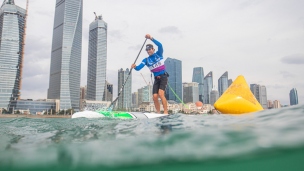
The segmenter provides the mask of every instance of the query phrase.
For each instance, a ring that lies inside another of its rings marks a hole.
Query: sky
[[[108,25],[107,64],[107,80],[114,85],[114,98],[117,97],[117,84],[118,70],[129,68],[136,58],[145,39],[145,34],[150,34],[163,44],[164,52],[163,56],[177,59],[182,61],[182,82],[192,82],[193,67],[203,67],[205,75],[213,70],[213,84],[217,89],[219,77],[227,70],[229,79],[235,80],[240,75],[244,76],[248,84],[258,84],[266,86],[268,100],[278,100],[284,105],[289,105],[289,93],[292,88],[297,88],[299,103],[304,105],[304,0],[298,0],[165,0],[83,0],[84,5],[83,12],[82,64],[81,71],[81,86],[85,86],[87,77],[88,44],[89,24],[95,20],[94,11],[97,15],[101,15]],[[21,99],[47,99],[47,91],[49,84],[50,60],[55,7],[56,0],[30,0],[27,25],[22,89],[21,94]],[[141,70],[132,72],[132,92],[136,92],[140,88],[146,86],[147,82],[151,82],[150,70],[146,67]],[[27,0],[15,0],[16,5],[25,8]],[[143,49],[136,64],[140,63],[143,58],[147,57],[147,53]],[[152,43],[149,39],[146,43]]]

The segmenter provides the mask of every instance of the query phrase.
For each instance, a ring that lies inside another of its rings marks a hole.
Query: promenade
[[[0,118],[71,118],[71,115],[34,115],[28,114],[30,115],[16,114],[0,114]]]

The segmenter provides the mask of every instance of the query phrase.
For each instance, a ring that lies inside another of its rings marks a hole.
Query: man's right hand
[[[152,36],[150,34],[146,34],[145,38],[150,39],[152,40]]]
[[[136,66],[137,65],[133,64],[132,63],[131,68],[135,68]]]

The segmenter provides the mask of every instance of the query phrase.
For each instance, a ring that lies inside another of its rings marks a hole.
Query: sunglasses
[[[146,51],[148,51],[152,49],[153,48],[147,48]]]

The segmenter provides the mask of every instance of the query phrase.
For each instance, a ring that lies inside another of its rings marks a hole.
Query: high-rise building
[[[298,96],[296,88],[292,88],[294,89],[291,89],[289,94],[290,100],[290,105],[297,105],[298,103]]]
[[[51,57],[50,74],[48,94],[48,99],[60,99],[60,110],[70,109],[74,109],[74,111],[79,111],[79,97],[80,95],[79,90],[80,86],[81,66],[82,33],[82,22],[83,0],[57,0],[56,4],[54,20],[53,35]]]
[[[143,102],[143,97],[142,99],[143,95],[143,89],[141,88],[139,89],[138,90],[138,106],[142,104]]]
[[[113,99],[113,84],[110,84],[110,83],[106,81],[106,88],[104,97],[103,101],[111,101],[112,103]]]
[[[133,94],[132,92],[132,107],[137,108],[138,106],[138,92],[134,92]]]
[[[143,89],[142,94],[142,101],[145,102],[153,102],[152,95],[152,85],[148,85],[142,88]]]
[[[26,10],[20,7],[15,5],[14,0],[4,0],[4,1],[0,9],[0,108],[8,109],[11,101],[20,99],[20,94],[22,79],[22,74],[24,51],[24,41],[26,18]]]
[[[80,90],[80,100],[82,100],[86,99],[87,87],[88,86],[82,87],[81,85]]]
[[[231,84],[232,84],[233,80],[232,79],[228,79],[228,89]]]
[[[213,74],[211,70],[204,78],[204,102],[202,103],[206,104],[210,104],[211,103],[210,100],[210,94],[212,90],[213,86]]]
[[[273,108],[281,108],[281,106],[280,101],[276,100],[273,102]]]
[[[228,90],[228,83],[229,85],[228,80],[228,72],[226,71],[218,80],[218,92],[220,97],[226,90],[227,88]]]
[[[183,101],[184,103],[188,103],[190,102],[194,103],[198,101],[199,101],[199,96],[197,96],[199,92],[199,83],[195,82],[191,82],[193,83],[183,83]]]
[[[168,57],[165,61],[166,70],[169,74],[168,83],[165,94],[167,100],[172,100],[176,102],[180,103],[180,98],[181,100],[183,96],[182,93],[183,89],[182,88],[182,61],[181,61],[177,59],[170,58]]]
[[[218,100],[219,96],[219,94],[218,90],[214,89],[210,92],[210,104],[213,105],[214,105],[214,103]]]
[[[204,72],[203,67],[195,67],[194,69],[193,67],[193,71],[192,82],[197,82],[198,84],[199,93],[198,91],[199,101],[203,102],[204,86]]]
[[[104,101],[105,99],[105,93],[107,88],[106,81],[107,59],[107,23],[102,19],[102,15],[95,18],[95,20],[90,24],[89,33],[89,39],[88,60],[87,83],[87,99],[89,100]]]
[[[253,94],[264,109],[268,109],[267,98],[267,94],[266,87],[263,85],[254,84],[250,84],[250,90],[251,90]]]
[[[267,100],[267,105],[268,109],[272,109],[273,107],[273,102],[271,100]]]
[[[131,90],[132,84],[132,76],[130,73],[129,79],[128,77],[130,69],[129,71],[128,67],[125,71],[121,68],[122,69],[118,70],[118,93],[121,90],[123,85],[127,78],[128,78],[128,79],[122,91],[121,94],[118,99],[117,106],[118,109],[125,109],[127,110],[132,108],[132,88]]]

